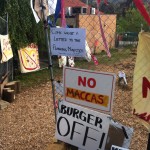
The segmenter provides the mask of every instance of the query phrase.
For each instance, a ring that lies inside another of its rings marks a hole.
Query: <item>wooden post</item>
[[[12,91],[13,89],[16,94],[17,92],[17,90],[16,81],[13,81],[8,83],[3,87],[7,88],[11,88]]]
[[[15,91],[10,89],[11,88],[4,88],[3,91],[2,99],[6,101],[11,103],[12,102],[15,100]]]
[[[20,93],[21,91],[21,86],[20,81],[14,81],[16,84],[16,94]]]
[[[150,132],[149,134],[148,141],[147,150],[150,150]]]

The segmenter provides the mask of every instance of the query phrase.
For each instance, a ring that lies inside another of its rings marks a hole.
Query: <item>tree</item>
[[[121,16],[117,21],[117,31],[118,33],[125,32],[140,32],[141,28],[141,25],[143,25],[143,29],[146,31],[149,30],[149,26],[148,25],[144,19],[141,15],[136,8],[129,8],[126,12],[126,13],[125,17]]]
[[[8,27],[9,35],[11,42],[12,48],[16,50],[17,50],[25,46],[26,46],[32,42],[40,44],[43,42],[44,42],[44,33],[42,25],[42,22],[41,22],[37,24],[36,23],[30,7],[30,1],[28,0],[1,0],[0,5],[2,7],[1,12],[3,14],[8,13],[8,19],[9,17],[8,23]]]

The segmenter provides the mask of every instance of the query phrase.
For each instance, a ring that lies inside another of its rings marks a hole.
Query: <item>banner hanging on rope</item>
[[[133,94],[132,98],[133,98],[132,104],[133,108],[133,113],[141,119],[143,120],[144,124],[148,129],[150,132],[150,60],[149,62],[150,54],[150,45],[149,47],[150,39],[150,33],[142,32],[140,33],[139,34],[139,41],[137,49],[137,55],[135,67],[134,71],[133,88]]]
[[[20,62],[21,73],[23,73],[32,72],[40,69],[39,60],[38,49],[36,45],[32,43],[33,44],[31,44],[27,47],[23,48],[19,50],[18,51]]]
[[[1,63],[6,62],[13,57],[13,54],[12,49],[10,43],[9,36],[7,35],[0,35],[0,39],[1,49],[2,56]]]

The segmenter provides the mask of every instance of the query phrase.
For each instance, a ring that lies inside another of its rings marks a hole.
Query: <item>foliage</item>
[[[44,45],[44,31],[41,23],[36,24],[35,19],[32,13],[32,11],[30,5],[30,1],[28,0],[7,0],[7,4],[6,2],[5,4],[6,0],[1,0],[0,5],[3,4],[3,12],[0,13],[5,13],[7,12],[9,17],[8,26],[10,39],[12,44],[13,50],[17,50],[31,43],[32,42],[38,43],[42,43],[42,41]]]
[[[149,28],[148,25],[144,19],[141,15],[136,8],[132,8],[131,10],[131,8],[127,10],[126,13],[125,17],[121,16],[123,17],[119,17],[119,19],[117,21],[117,31],[118,33],[125,32],[140,32],[141,28],[141,25],[143,25],[143,28],[146,32]]]
[[[0,3],[0,12],[1,16],[4,15],[6,6],[6,0],[1,0]]]

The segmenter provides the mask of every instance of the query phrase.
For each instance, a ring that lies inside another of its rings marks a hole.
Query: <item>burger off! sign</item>
[[[64,99],[69,102],[96,109],[106,113],[111,113],[112,106],[114,94],[115,82],[115,74],[112,73],[98,72],[86,70],[74,68],[64,67],[63,73],[64,91]]]
[[[99,113],[74,104],[69,103],[65,101],[63,101],[59,103],[57,118],[56,132],[55,134],[56,138],[60,140],[75,146],[84,150],[105,150],[105,147],[109,128],[110,122],[109,116],[105,114]]]

